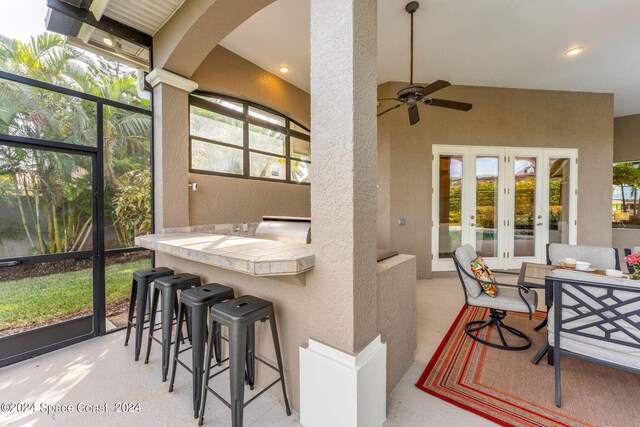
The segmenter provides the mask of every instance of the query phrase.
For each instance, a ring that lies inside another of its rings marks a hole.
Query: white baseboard
[[[386,419],[386,365],[387,349],[379,335],[355,356],[351,355],[310,339],[307,348],[300,348],[300,409],[301,423],[307,427],[380,427]]]

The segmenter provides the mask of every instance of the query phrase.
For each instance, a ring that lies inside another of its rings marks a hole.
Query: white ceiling
[[[182,4],[185,0],[138,0],[134,1],[126,0],[106,0],[107,4],[103,14],[150,35],[154,35]],[[105,0],[100,0],[103,4]]]
[[[461,85],[615,93],[615,117],[640,113],[640,0],[423,0],[415,16],[415,81],[427,82],[442,79]],[[309,38],[310,0],[277,0],[241,25],[220,44],[276,75],[279,64],[288,64],[293,71],[282,78],[309,92],[309,68],[310,59]],[[409,16],[403,9],[408,0],[379,0],[378,5],[378,82],[407,81],[409,77]],[[563,52],[576,45],[585,47],[584,52],[576,57],[566,57]]]

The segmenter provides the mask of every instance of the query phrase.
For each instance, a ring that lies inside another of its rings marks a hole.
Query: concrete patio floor
[[[192,419],[190,375],[183,369],[178,370],[174,392],[168,393],[168,383],[161,383],[159,345],[153,348],[149,364],[133,361],[133,346],[123,347],[124,332],[120,331],[10,366],[0,369],[0,402],[29,403],[36,402],[35,411],[19,412],[0,412],[0,425],[39,426],[57,425],[66,426],[98,425],[103,426],[154,426],[197,425],[197,420]],[[447,273],[446,277],[418,281],[417,298],[418,345],[413,366],[407,372],[389,400],[386,427],[425,426],[487,426],[493,423],[420,391],[414,385],[462,306],[463,298],[458,278]],[[299,426],[299,416],[296,412],[287,418],[282,403],[265,393],[245,409],[245,426]],[[205,417],[205,426],[230,426],[230,410],[216,399],[209,395]],[[72,405],[74,412],[48,414],[41,411],[41,403],[52,405]],[[107,413],[77,413],[79,403],[91,405],[107,405]],[[139,412],[114,413],[116,403],[140,403]],[[215,378],[214,388],[228,392],[228,377],[225,373]],[[190,356],[187,351],[181,358],[188,360]]]

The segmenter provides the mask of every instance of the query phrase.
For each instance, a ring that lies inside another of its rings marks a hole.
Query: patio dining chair
[[[473,275],[470,264],[479,257],[472,246],[467,244],[456,249],[452,254],[455,266],[463,289],[466,307],[471,306],[489,308],[489,319],[469,322],[465,326],[465,331],[467,335],[476,341],[488,346],[495,348],[514,351],[525,350],[530,347],[531,341],[524,333],[510,326],[504,324],[503,320],[509,311],[529,314],[530,319],[537,306],[537,293],[523,286],[480,280]],[[477,332],[494,326],[502,344],[497,344],[479,337]],[[484,292],[482,287],[482,283],[495,285],[498,289],[497,295],[493,297]],[[504,330],[521,339],[521,344],[509,344],[505,338]]]
[[[557,243],[547,244],[547,265],[559,265],[561,259],[569,257],[581,261],[590,263],[593,268],[601,270],[612,269],[620,270],[620,263],[618,255],[618,251],[616,248],[592,246],[576,245]]]
[[[554,289],[554,303],[549,315],[548,342],[553,353],[555,374],[555,402],[557,407],[561,407],[561,355],[572,357],[635,373],[640,374],[640,287],[636,280],[606,277],[587,273],[567,270],[553,270],[549,276]]]

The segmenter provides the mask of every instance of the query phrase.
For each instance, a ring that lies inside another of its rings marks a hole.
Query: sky
[[[46,0],[0,0],[0,9],[2,12],[0,15],[0,34],[23,41],[29,41],[31,35],[39,34],[45,31],[45,19],[47,11]]]

